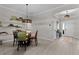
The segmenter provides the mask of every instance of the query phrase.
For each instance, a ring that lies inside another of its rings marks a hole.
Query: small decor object
[[[12,24],[7,25],[10,26],[14,27],[14,25]]]
[[[24,19],[21,17],[19,17],[18,20],[21,21]]]
[[[0,34],[4,34],[2,33],[9,34],[6,32],[0,32]]]
[[[17,20],[17,17],[15,16],[11,16],[11,19],[9,20]]]
[[[22,28],[20,26],[12,24],[7,25],[10,27]]]

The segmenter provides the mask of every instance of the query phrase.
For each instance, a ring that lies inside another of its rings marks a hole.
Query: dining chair
[[[27,44],[28,36],[27,34],[26,36],[27,33],[23,31],[22,32],[18,32],[18,36],[17,41],[18,41],[17,52],[19,49],[19,47],[24,47],[26,51],[26,49],[27,45],[25,44]]]
[[[32,33],[30,38],[32,42],[33,39],[34,40],[36,47],[38,44],[37,36],[38,34],[38,29],[35,34],[35,35],[32,36]]]
[[[13,46],[14,46],[16,42],[17,45],[17,34],[18,32],[17,31],[13,31]]]

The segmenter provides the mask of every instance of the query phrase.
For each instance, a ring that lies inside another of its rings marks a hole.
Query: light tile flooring
[[[17,47],[16,46],[14,47],[12,46],[12,42],[3,43],[2,47],[0,44],[0,54],[3,55],[72,55],[79,54],[79,40],[71,38],[72,37],[62,37],[62,38],[54,40],[55,41],[43,40],[44,39],[39,39],[39,43],[37,47],[33,45],[32,45],[26,48],[28,49],[26,51],[22,48],[21,47],[19,51],[16,50]]]

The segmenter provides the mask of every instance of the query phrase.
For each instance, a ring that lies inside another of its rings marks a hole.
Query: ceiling
[[[79,5],[78,4],[74,5],[76,4],[29,4],[28,7],[29,15],[30,17],[36,19],[34,18],[38,19],[36,18],[40,18],[44,17],[42,18],[49,17],[55,17],[53,16],[57,17],[56,16],[58,17],[66,15],[64,14],[66,13],[60,14],[64,11],[67,10],[76,9],[74,8],[79,8]],[[7,19],[5,18],[9,19],[12,15],[15,15],[18,16],[16,15],[26,17],[26,12],[27,8],[26,10],[26,4],[0,4],[0,19],[2,16],[3,19]],[[71,12],[68,14],[72,14],[74,16],[78,16],[79,15],[78,10],[79,12],[79,9],[76,10]],[[13,13],[12,14],[12,12],[13,12]]]
[[[65,10],[61,12],[55,14],[56,17],[60,19],[64,19],[65,20],[64,16],[66,15],[70,15],[70,18],[67,19],[77,19],[79,16],[79,8],[75,8],[73,9]]]
[[[48,10],[53,8],[54,10],[54,8],[62,6],[64,4],[29,4],[28,7],[29,13],[30,15],[37,14],[44,11]],[[23,12],[25,15],[26,9],[26,4],[1,4],[0,6],[4,7],[15,10],[21,12]]]

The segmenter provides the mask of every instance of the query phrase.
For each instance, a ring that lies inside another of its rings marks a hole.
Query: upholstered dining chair
[[[16,42],[17,45],[17,38],[18,32],[21,32],[21,30],[16,30],[14,31],[13,32],[13,39],[14,37],[13,42],[13,46],[14,46]]]
[[[18,38],[17,39],[18,43],[17,50],[19,50],[19,47],[24,47],[26,51],[26,49],[27,45],[25,44],[27,44],[28,36],[27,34],[26,36],[27,33],[23,31],[22,32],[18,32]]]
[[[33,39],[34,40],[36,47],[38,44],[37,36],[38,32],[38,29],[35,34],[32,36],[32,33],[30,38],[32,42]]]

